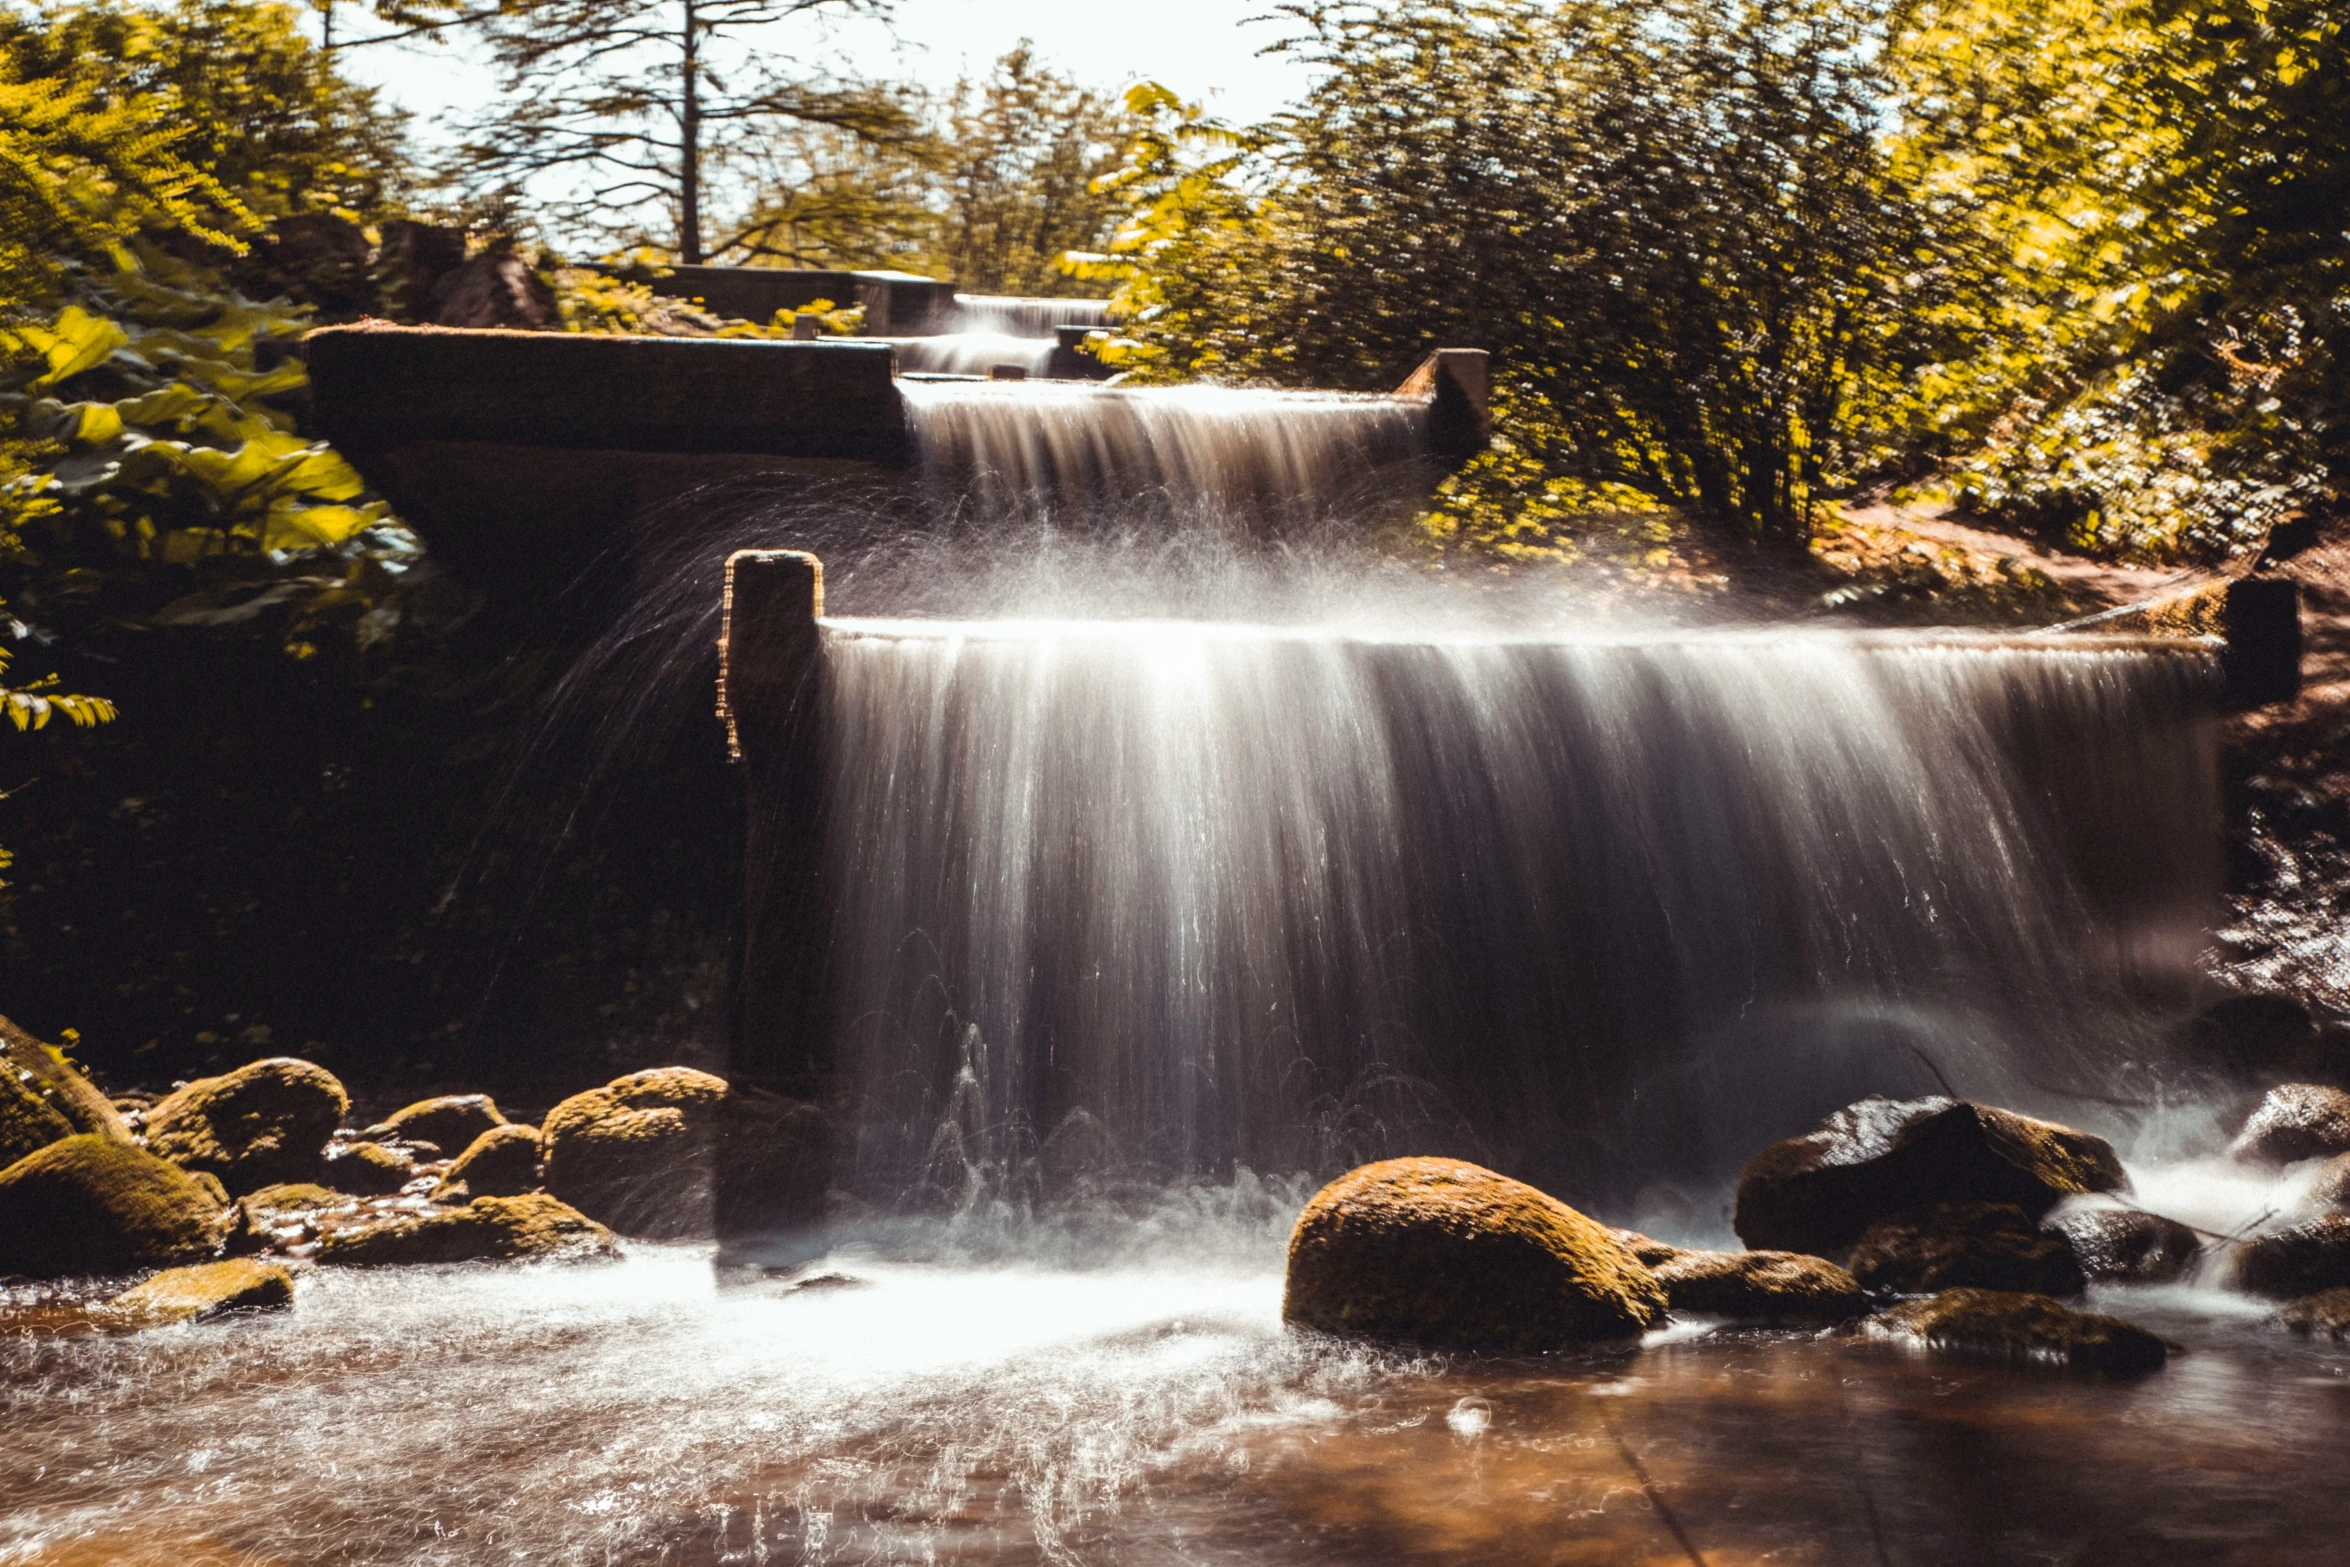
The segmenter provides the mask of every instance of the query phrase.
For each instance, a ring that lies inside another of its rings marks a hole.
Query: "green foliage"
[[[850,336],[862,331],[865,313],[863,305],[841,307],[821,298],[798,310],[781,309],[765,324],[718,316],[690,300],[654,292],[649,280],[668,271],[658,261],[641,254],[608,259],[594,268],[561,267],[555,271],[555,290],[564,330],[589,333],[734,338],[791,338],[801,318],[812,318],[825,336]]]

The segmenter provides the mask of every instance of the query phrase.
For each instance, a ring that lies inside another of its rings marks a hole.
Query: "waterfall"
[[[884,339],[892,345],[900,373],[956,375],[986,377],[998,366],[1015,365],[1031,376],[1041,377],[1047,372],[1056,344],[1052,336],[1023,336],[991,331],[967,331],[928,337]]]
[[[1051,338],[1056,328],[1064,326],[1105,327],[1109,321],[1109,301],[1105,299],[1078,299],[956,294],[952,322],[958,332],[991,333],[1024,338]]]
[[[1471,1152],[1590,1191],[1642,1174],[1709,1176],[1862,1092],[1936,1089],[2031,1103],[2098,1077],[2149,1039],[2146,1003],[2180,994],[2216,880],[2209,654],[2106,644],[1827,633],[1385,638],[1213,623],[834,620],[823,627],[835,1050],[855,1108],[862,1182],[895,1191],[967,1170],[1109,1164],[1164,1172],[1332,1168],[1394,1151]],[[1057,459],[1049,419],[1027,439]]]
[[[987,514],[1056,512],[1070,520],[1158,505],[1182,514],[1267,514],[1334,504],[1360,494],[1364,482],[1426,453],[1427,405],[1393,397],[1232,389],[1203,386],[1131,389],[1069,384],[904,383],[901,389],[908,404],[922,464],[937,493]]]

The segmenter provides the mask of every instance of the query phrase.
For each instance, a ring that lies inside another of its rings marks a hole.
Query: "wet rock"
[[[2047,1364],[2123,1376],[2158,1369],[2167,1358],[2167,1345],[2154,1334],[2118,1318],[2071,1310],[2046,1295],[1963,1288],[1905,1304],[1867,1319],[1863,1329],[1869,1336],[1928,1350],[2002,1358],[2018,1364]]]
[[[321,1182],[336,1190],[361,1195],[383,1195],[399,1191],[420,1173],[405,1148],[357,1141],[332,1145],[317,1167]]]
[[[267,1187],[238,1199],[224,1238],[224,1249],[233,1256],[295,1247],[315,1238],[314,1226],[322,1216],[349,1213],[361,1206],[360,1197],[313,1183],[287,1183]]]
[[[235,1194],[310,1176],[350,1104],[340,1081],[322,1067],[289,1057],[255,1062],[226,1075],[192,1082],[154,1106],[147,1119],[149,1150],[187,1169],[211,1171]]]
[[[0,1172],[0,1272],[42,1277],[123,1272],[203,1260],[214,1253],[226,1218],[221,1208],[186,1171],[133,1146],[96,1134],[77,1134],[34,1152]]]
[[[546,1190],[622,1234],[656,1238],[678,1238],[708,1233],[711,1227],[716,1142],[729,1087],[722,1079],[683,1067],[637,1072],[561,1102],[547,1115],[541,1132]]]
[[[1653,1269],[1681,1257],[1696,1255],[1726,1255],[1715,1253],[1698,1253],[1656,1240],[1638,1231],[1618,1228],[1613,1231],[1616,1238],[1640,1263]]]
[[[491,1259],[600,1258],[616,1255],[611,1231],[551,1196],[532,1194],[512,1197],[478,1196],[462,1207],[440,1207],[394,1213],[365,1224],[332,1229],[321,1236],[316,1256],[319,1263],[355,1266],[449,1263]]]
[[[224,1208],[232,1201],[224,1184],[217,1176],[208,1171],[190,1171],[191,1176],[215,1203]]]
[[[2068,1194],[2126,1189],[2127,1179],[2112,1149],[2102,1138],[1988,1106],[1931,1097],[1908,1101],[1866,1099],[1832,1115],[1811,1133],[1766,1147],[1742,1171],[1736,1201],[1734,1230],[1749,1247],[1836,1257],[1848,1253],[1874,1219],[1950,1201],[2008,1203],[2036,1218]]]
[[[2350,1208],[2350,1154],[2345,1154],[2328,1161],[2319,1171],[2310,1189],[2309,1201],[2317,1207],[2336,1210]]]
[[[1852,1274],[1871,1293],[1928,1294],[1962,1287],[2070,1296],[2086,1286],[2083,1271],[2064,1236],[2040,1230],[2032,1217],[2010,1203],[1946,1203],[1881,1218],[1870,1224],[1852,1255]]]
[[[130,1141],[130,1130],[118,1108],[74,1069],[59,1050],[47,1045],[7,1019],[0,1016],[0,1169],[46,1145],[78,1133],[97,1133],[121,1141]]]
[[[1654,1324],[1665,1308],[1664,1289],[1607,1228],[1530,1186],[1460,1160],[1408,1157],[1360,1167],[1320,1190],[1303,1209],[1289,1243],[1283,1317],[1294,1325],[1347,1336],[1454,1349],[1537,1352],[1579,1343],[1631,1338]]]
[[[2309,1337],[2327,1337],[2338,1341],[2350,1338],[2350,1286],[2328,1290],[2290,1302],[2277,1313],[2278,1321],[2293,1332]]]
[[[479,1135],[508,1122],[488,1095],[472,1094],[443,1096],[411,1104],[361,1134],[366,1139],[430,1143],[443,1150],[465,1150]]]
[[[2172,1282],[2184,1276],[2201,1252],[2202,1240],[2194,1231],[2170,1219],[2132,1208],[2083,1205],[2062,1206],[2044,1221],[2043,1229],[2064,1239],[2087,1279],[2145,1283]]]
[[[2189,1026],[2190,1043],[2199,1058],[2239,1078],[2252,1079],[2305,1059],[2314,1048],[2318,1025],[2306,1005],[2291,996],[2274,993],[2252,993],[2228,997],[2202,1011]]]
[[[2350,1092],[2317,1084],[2295,1083],[2272,1088],[2248,1120],[2229,1151],[2236,1158],[2281,1164],[2350,1152]]]
[[[2245,1242],[2237,1256],[2236,1279],[2239,1287],[2253,1294],[2282,1301],[2350,1285],[2350,1215],[2329,1215]]]
[[[467,1201],[474,1196],[513,1196],[537,1190],[541,1183],[541,1139],[537,1128],[507,1122],[483,1132],[455,1160],[432,1194],[436,1201]]]
[[[240,1258],[170,1269],[107,1301],[102,1309],[126,1326],[157,1326],[202,1320],[232,1311],[282,1308],[292,1304],[293,1276],[281,1265]]]
[[[1851,1273],[1822,1258],[1781,1251],[1722,1252],[1680,1251],[1654,1267],[1655,1275],[1666,1291],[1670,1310],[1677,1316],[1708,1316],[1779,1321],[1811,1320],[1834,1321],[1860,1316],[1868,1309],[1865,1294]]]

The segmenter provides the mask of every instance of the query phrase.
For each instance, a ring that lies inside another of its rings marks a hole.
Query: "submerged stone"
[[[482,1134],[508,1122],[491,1098],[484,1094],[442,1096],[410,1104],[361,1134],[366,1138],[431,1143],[444,1150],[463,1150]]]
[[[1665,1309],[1665,1290],[1608,1228],[1536,1189],[1465,1161],[1407,1157],[1363,1166],[1324,1187],[1305,1205],[1289,1242],[1283,1318],[1294,1325],[1352,1337],[1451,1349],[1528,1352],[1633,1337],[1655,1324]]]
[[[214,1254],[225,1217],[218,1203],[185,1171],[142,1150],[98,1134],[77,1134],[34,1152],[0,1172],[0,1272],[39,1277],[117,1273],[195,1261]]]
[[[370,1223],[328,1230],[321,1238],[316,1256],[320,1263],[359,1266],[447,1263],[494,1259],[601,1258],[617,1254],[610,1230],[549,1195],[532,1194],[512,1197],[480,1196],[461,1207],[442,1207],[399,1212]]]
[[[2350,1285],[2350,1217],[2334,1213],[2246,1242],[2238,1253],[2236,1276],[2239,1286],[2250,1293],[2274,1299],[2289,1299]]]
[[[2001,1358],[2020,1364],[2047,1364],[2123,1376],[2158,1369],[2167,1359],[2167,1346],[2158,1336],[2118,1318],[2075,1311],[2043,1294],[1960,1288],[1899,1306],[1867,1319],[1863,1329],[1869,1336],[1928,1350]]]
[[[2105,1139],[2003,1110],[1939,1097],[1905,1101],[1866,1099],[1833,1114],[1811,1133],[1766,1147],[1742,1171],[1736,1201],[1734,1229],[1747,1246],[1835,1257],[1847,1254],[1873,1221],[1887,1215],[1949,1202],[2010,1203],[2035,1218],[2069,1194],[2126,1189],[2128,1178]]]
[[[2202,1239],[2186,1226],[2162,1216],[2132,1208],[2067,1205],[2052,1213],[2043,1223],[2043,1229],[2064,1238],[2087,1279],[2145,1283],[2172,1282],[2184,1276],[2201,1253]]]
[[[294,1289],[292,1274],[282,1266],[245,1257],[167,1270],[106,1302],[103,1310],[127,1326],[157,1326],[202,1320],[231,1311],[281,1308],[292,1304]]]
[[[623,1234],[653,1238],[679,1238],[709,1233],[712,1222],[715,1160],[720,1118],[729,1093],[725,1080],[691,1069],[675,1067],[638,1072],[560,1102],[546,1117],[541,1133],[545,1186],[550,1193]]]
[[[466,1201],[475,1196],[514,1196],[535,1190],[541,1185],[541,1139],[537,1128],[507,1122],[481,1133],[452,1164],[432,1193],[436,1201]]]
[[[2350,1287],[2340,1287],[2294,1300],[2279,1310],[2277,1320],[2292,1331],[2305,1336],[2342,1340],[2350,1337]]]
[[[1866,1294],[1850,1272],[1823,1258],[1781,1251],[1715,1252],[1683,1250],[1655,1265],[1655,1275],[1666,1291],[1670,1310],[1677,1316],[1712,1316],[1777,1322],[1799,1320],[1838,1321],[1862,1315],[1867,1309]]]
[[[146,1121],[149,1150],[187,1169],[210,1171],[235,1195],[272,1184],[308,1178],[349,1106],[348,1096],[335,1076],[315,1064],[292,1058],[275,1058],[252,1063],[231,1073],[190,1083],[152,1107]]]
[[[2086,1285],[2083,1270],[2064,1236],[2039,1229],[2032,1217],[2010,1203],[1942,1203],[1876,1219],[1864,1233],[1852,1256],[1852,1273],[1862,1286],[1873,1293],[1926,1294],[1964,1287],[2057,1295],[2076,1294]]]
[[[2350,1092],[2322,1085],[2295,1082],[2271,1089],[2248,1120],[2229,1150],[2234,1157],[2280,1164],[2350,1152]]]

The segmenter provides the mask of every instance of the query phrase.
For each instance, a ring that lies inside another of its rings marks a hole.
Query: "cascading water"
[[[1058,327],[1075,326],[1097,329],[1109,325],[1110,302],[1105,299],[1066,299],[1042,297],[956,294],[951,324],[960,332],[993,333],[1022,338],[1050,338]]]
[[[889,339],[901,374],[946,375],[986,378],[1002,366],[1016,367],[1026,375],[1040,377],[1046,374],[1057,342],[1053,337],[1026,337],[997,332],[975,331],[920,337]]]

